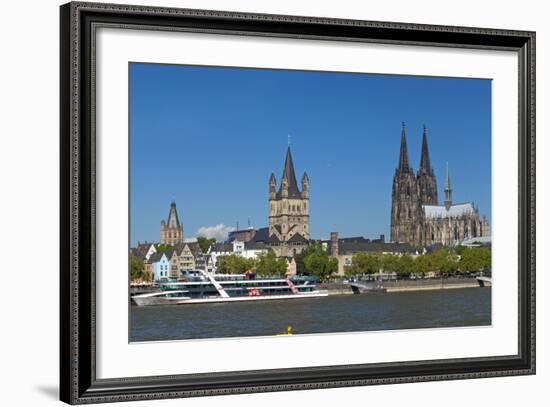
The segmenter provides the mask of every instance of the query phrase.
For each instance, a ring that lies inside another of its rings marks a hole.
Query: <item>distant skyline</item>
[[[158,241],[160,222],[167,217],[171,200],[176,202],[186,238],[194,238],[199,230],[214,235],[236,227],[247,228],[249,217],[253,228],[266,227],[268,222],[268,180],[272,171],[280,183],[289,136],[297,177],[307,171],[310,181],[310,229],[312,239],[328,238],[331,231],[338,231],[341,236],[361,236],[376,238],[383,233],[389,241],[392,181],[398,159],[402,121],[406,124],[409,158],[415,172],[419,167],[422,127],[426,124],[431,161],[437,178],[439,197],[443,196],[445,166],[448,161],[454,202],[474,201],[482,216],[491,217],[491,80],[345,73],[210,67],[131,63],[130,68],[130,154],[131,244],[141,241]]]

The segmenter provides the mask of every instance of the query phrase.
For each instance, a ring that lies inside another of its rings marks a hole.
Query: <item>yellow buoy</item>
[[[287,328],[287,332],[285,333],[278,334],[275,336],[289,336],[293,335],[292,330],[292,325],[288,325]]]

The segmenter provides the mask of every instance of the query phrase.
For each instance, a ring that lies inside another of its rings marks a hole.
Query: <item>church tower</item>
[[[430,161],[427,138],[426,126],[424,126],[423,131],[420,167],[417,173],[417,177],[421,204],[438,205],[438,198],[436,178],[432,167]]]
[[[167,221],[162,220],[160,228],[160,243],[168,245],[175,245],[181,243],[183,243],[184,239],[183,230],[183,225],[180,223],[176,207],[176,203],[173,201],[171,204],[169,213]]]
[[[392,197],[391,224],[391,241],[396,242],[407,242],[413,245],[421,244],[422,207],[420,203],[419,190],[415,174],[409,163],[405,129],[405,125],[403,122],[399,159],[393,180]]]
[[[283,173],[281,178],[279,190],[276,189],[276,180],[274,174],[271,174],[269,181],[269,235],[271,241],[285,243],[306,244],[309,240],[309,179],[307,173],[304,172],[301,181],[302,191],[299,190],[295,173],[292,157],[290,145],[287,150]]]

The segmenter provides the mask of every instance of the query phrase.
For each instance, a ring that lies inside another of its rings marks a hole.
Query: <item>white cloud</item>
[[[197,232],[197,236],[200,236],[208,238],[214,238],[218,241],[223,241],[227,240],[229,231],[230,232],[236,228],[227,226],[223,224],[219,224],[214,226],[204,226],[199,228]]]

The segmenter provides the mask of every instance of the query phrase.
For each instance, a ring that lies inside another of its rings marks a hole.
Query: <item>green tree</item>
[[[390,273],[397,272],[398,268],[398,265],[397,256],[392,254],[383,254],[381,260],[381,266],[384,272],[386,273]]]
[[[413,258],[409,255],[408,254],[404,254],[402,255],[397,257],[396,260],[396,269],[395,271],[401,276],[409,276],[414,270],[414,262]]]
[[[260,276],[280,276],[285,274],[287,270],[287,261],[283,258],[278,258],[273,251],[269,251],[266,253],[260,254],[257,259],[256,264],[256,273]]]
[[[458,265],[459,257],[447,249],[441,249],[434,252],[429,255],[429,259],[432,269],[441,273],[447,274],[458,270]]]
[[[381,260],[379,256],[366,254],[368,253],[359,252],[352,257],[352,265],[347,267],[349,276],[378,273],[381,267]]]
[[[430,271],[431,263],[430,265],[429,257],[425,255],[418,255],[414,260],[413,268],[412,269],[415,274],[418,274],[423,275],[428,272]]]
[[[320,243],[314,243],[316,244],[311,244],[294,257],[296,264],[296,270],[297,274],[308,274],[304,261],[305,258],[312,253],[325,252],[325,251]]]
[[[254,260],[245,258],[238,255],[232,254],[218,257],[216,263],[216,269],[218,273],[225,274],[242,274],[249,270],[254,269]]]
[[[468,250],[469,248],[470,247],[462,246],[457,246],[455,249],[456,254],[460,256],[464,253],[464,251]]]
[[[345,277],[349,279],[354,277],[357,275],[352,265],[348,266],[344,266],[344,273]]]
[[[130,255],[130,269],[131,281],[143,281],[147,279],[147,273],[145,273],[144,268],[144,263],[137,257],[133,255]]]
[[[479,248],[480,252],[481,261],[481,265],[482,271],[490,271],[492,268],[492,253],[490,248]]]
[[[461,253],[460,260],[458,266],[461,272],[472,272],[485,271],[490,270],[491,266],[491,250],[488,248],[464,248]]]
[[[308,274],[317,276],[320,280],[325,280],[329,278],[338,271],[338,262],[336,258],[330,257],[326,251],[322,250],[316,250],[306,255],[303,260],[306,274]]]
[[[159,244],[156,246],[157,252],[161,253],[166,251],[172,248],[172,246],[165,244]]]
[[[201,236],[197,238],[197,242],[202,253],[207,253],[210,247],[216,242],[216,238],[208,238]]]

